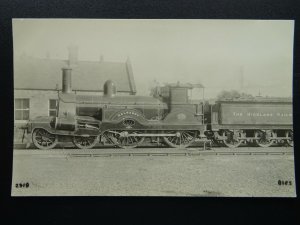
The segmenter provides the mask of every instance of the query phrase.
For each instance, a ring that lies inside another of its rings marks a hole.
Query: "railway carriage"
[[[182,84],[178,83],[165,85],[164,87],[157,87],[153,96],[118,96],[116,88],[113,82],[109,80],[104,84],[104,96],[94,95],[78,95],[72,92],[71,81],[71,68],[63,68],[62,91],[58,93],[58,114],[54,117],[38,117],[28,123],[27,132],[31,135],[33,144],[40,149],[53,149],[58,142],[67,142],[72,141],[77,148],[85,149],[94,147],[99,142],[106,143],[124,148],[131,148],[139,146],[146,140],[156,142],[162,142],[171,147],[185,148],[192,144],[196,139],[211,140],[218,144],[223,144],[229,147],[237,147],[243,143],[255,143],[264,148],[276,143],[286,143],[293,146],[292,109],[292,99],[247,99],[221,100],[211,105],[204,103],[204,99],[194,102],[189,97],[188,91],[195,88],[205,89],[202,85]]]
[[[266,98],[259,97],[255,98],[222,100],[218,101],[210,107],[210,115],[207,135],[217,143],[221,143],[229,147],[237,147],[244,143],[245,144],[255,144],[261,147],[268,147],[274,144],[286,143],[291,146],[293,146],[293,141],[292,100],[285,98]]]

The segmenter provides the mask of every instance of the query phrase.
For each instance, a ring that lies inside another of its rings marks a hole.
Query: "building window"
[[[55,99],[50,99],[49,102],[49,116],[57,116],[57,105],[58,101]]]
[[[15,99],[15,120],[29,120],[29,99]]]

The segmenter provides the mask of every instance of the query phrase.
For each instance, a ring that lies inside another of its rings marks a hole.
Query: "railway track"
[[[257,155],[293,155],[293,151],[239,151],[210,151],[206,150],[208,151],[195,151],[189,152],[191,151],[175,152],[162,152],[164,151],[158,152],[114,152],[92,153],[69,153],[68,156],[73,157],[110,157],[129,156],[200,156],[211,155],[215,156],[230,155],[234,156],[245,155],[250,155],[248,156]]]
[[[141,149],[91,149],[87,150],[69,149],[40,150],[18,150],[13,154],[22,155],[28,155],[32,154],[37,155],[49,155],[53,156],[76,157],[126,157],[137,156],[187,156],[191,157],[196,156],[221,156],[223,155],[232,156],[249,155],[247,156],[260,155],[283,155],[293,155],[294,153],[293,148],[273,148],[269,149],[255,148],[247,148],[229,149],[225,148],[205,150],[197,148],[180,149],[160,148],[162,149],[152,148],[143,148]]]

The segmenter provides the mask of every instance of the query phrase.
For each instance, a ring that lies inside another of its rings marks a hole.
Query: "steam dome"
[[[116,92],[116,87],[114,83],[110,80],[107,80],[104,85],[104,89],[103,87],[104,92],[104,96],[108,97],[112,97],[115,96]]]

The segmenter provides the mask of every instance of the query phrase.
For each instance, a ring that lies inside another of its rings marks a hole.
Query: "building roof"
[[[110,79],[114,82],[117,88],[117,91],[123,92],[127,92],[132,94],[136,93],[136,89],[135,85],[130,61],[129,58],[126,62],[84,61],[77,61],[77,64],[71,65],[72,71],[72,89],[78,91],[103,91],[103,86],[106,80]],[[14,66],[14,88],[19,89],[55,90],[58,88],[60,91],[62,87],[62,68],[67,66],[69,62],[68,60],[51,59],[48,58],[44,59],[23,55],[15,59]]]

